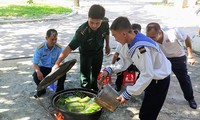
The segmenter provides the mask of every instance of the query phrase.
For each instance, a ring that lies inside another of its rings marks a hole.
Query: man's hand
[[[38,79],[41,80],[43,80],[44,79],[43,75],[41,71],[36,71]]]
[[[52,72],[59,68],[59,65],[55,64],[52,68],[51,72]]]
[[[188,64],[194,65],[195,63],[195,59],[192,57],[188,57],[187,60]]]
[[[97,86],[99,90],[101,90],[103,86],[103,82],[104,78],[106,78],[108,75],[109,74],[105,71],[104,71],[101,73],[100,80],[97,81]]]
[[[122,95],[121,95],[116,98],[119,102],[120,100],[120,104],[126,104],[127,100],[125,100],[122,96]]]
[[[101,73],[101,79],[102,77],[105,78],[108,76],[108,72],[104,71]]]
[[[110,46],[106,46],[105,49],[106,56],[107,55],[111,54],[110,53]]]
[[[105,79],[103,78],[99,78],[101,79],[97,81],[97,86],[100,91],[103,87],[103,84],[102,79]]]

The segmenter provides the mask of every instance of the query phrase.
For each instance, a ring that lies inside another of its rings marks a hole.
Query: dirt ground
[[[0,64],[0,120],[53,120],[52,116],[48,113],[53,113],[54,109],[51,105],[51,98],[54,93],[55,92],[50,89],[49,88],[47,94],[39,99],[35,99],[33,96],[34,92],[35,92],[36,86],[32,79],[32,67],[31,58],[27,58],[25,59],[21,59],[1,61]],[[172,74],[171,78],[171,82],[168,94],[166,100],[162,109],[159,115],[158,120],[199,120],[200,116],[200,110],[199,106],[200,100],[199,75],[200,75],[198,70],[199,66],[199,56],[196,56],[198,62],[197,62],[195,66],[189,66],[189,73],[193,82],[194,94],[198,106],[197,110],[191,109],[188,104],[184,99],[178,83],[176,78]],[[103,110],[100,120],[138,120],[138,114],[141,103],[142,96],[133,96],[126,105],[120,106],[116,111],[112,113],[106,110]],[[67,60],[74,59],[78,60],[71,70],[67,73],[67,77],[65,83],[65,89],[75,88],[79,88],[80,84],[79,83],[79,57],[78,53],[72,53]],[[109,65],[112,55],[108,56],[104,56],[104,66]],[[112,81],[114,84],[115,77],[114,75]]]

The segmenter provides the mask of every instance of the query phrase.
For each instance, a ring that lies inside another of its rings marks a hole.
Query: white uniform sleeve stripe
[[[129,100],[131,97],[131,95],[126,91],[125,90],[122,94],[122,97],[127,100]]]
[[[103,71],[105,71],[109,73],[110,75],[112,72],[112,68],[110,67],[105,68]]]

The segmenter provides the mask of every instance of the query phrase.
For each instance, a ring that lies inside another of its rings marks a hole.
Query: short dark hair
[[[135,23],[131,25],[132,29],[135,30],[139,31],[140,33],[141,29],[141,25],[139,24]]]
[[[131,24],[127,17],[121,17],[123,16],[116,18],[113,22],[110,28],[112,30],[126,30],[131,31]]]
[[[105,9],[100,5],[95,4],[91,6],[88,13],[88,17],[94,19],[103,19],[105,16]]]
[[[150,23],[146,26],[146,32],[148,32],[153,29],[156,31],[154,32],[160,32],[161,30],[161,28],[159,24],[154,22]]]
[[[53,34],[58,35],[57,31],[54,29],[50,29],[46,32],[46,36],[48,37],[52,36],[50,35]]]

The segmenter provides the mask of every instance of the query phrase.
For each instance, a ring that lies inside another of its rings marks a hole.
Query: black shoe
[[[192,100],[188,100],[189,106],[194,109],[198,108],[197,107],[197,105],[194,99],[190,99]]]
[[[98,88],[94,88],[96,89],[92,88],[90,89],[96,92],[100,91],[99,90]]]
[[[36,94],[38,93],[34,94],[34,98],[38,98],[41,97]]]
[[[45,91],[37,91],[35,95],[34,93],[34,97],[36,98],[39,98],[40,97],[46,93],[46,89]]]

